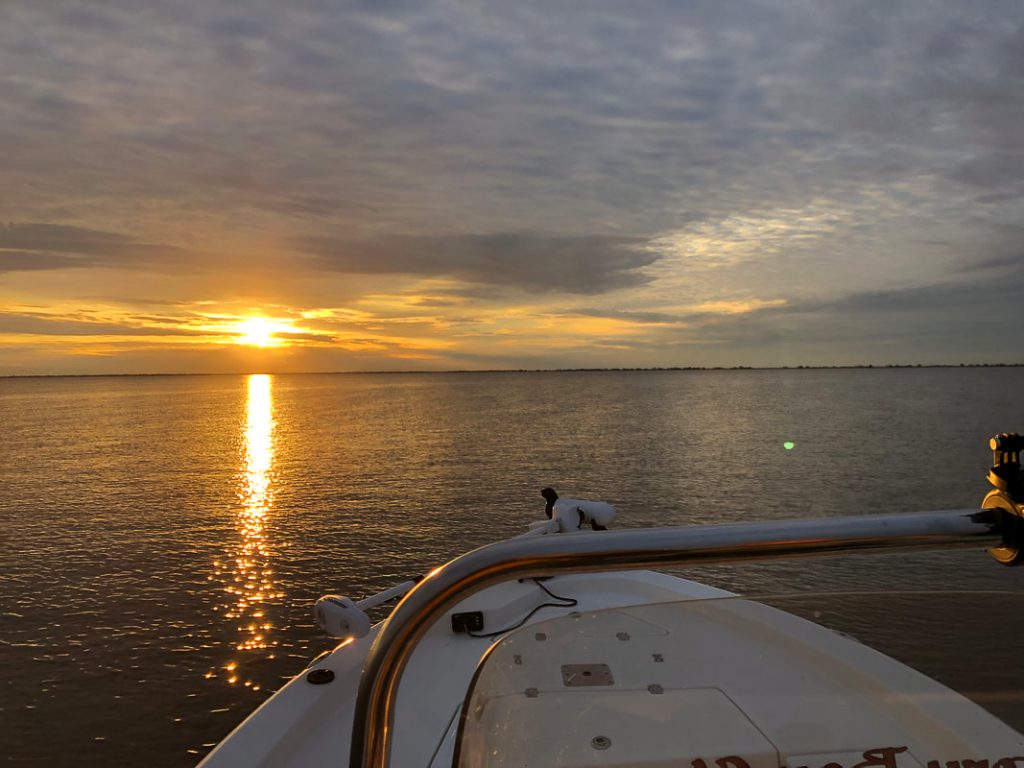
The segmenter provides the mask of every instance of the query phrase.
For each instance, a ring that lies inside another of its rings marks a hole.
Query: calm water
[[[259,703],[331,643],[311,622],[312,601],[329,590],[360,597],[426,570],[474,546],[520,532],[544,511],[538,489],[550,484],[565,495],[607,499],[619,507],[621,526],[818,516],[977,506],[985,490],[989,434],[1024,429],[1024,369],[895,370],[102,378],[0,380],[0,721],[0,753],[9,764],[191,766]],[[987,706],[1024,728],[1017,694],[1024,683],[1013,655],[997,655],[1018,641],[1024,609],[1024,569],[999,568],[980,553],[958,553],[701,569],[696,577],[722,586],[753,592],[929,586],[1004,592],[990,597],[951,597],[936,608],[916,598],[836,611],[838,625],[891,652],[912,651],[925,640],[946,639],[954,649],[909,660],[944,680],[967,687]]]

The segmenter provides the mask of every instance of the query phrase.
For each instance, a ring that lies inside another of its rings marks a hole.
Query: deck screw
[[[594,737],[591,741],[591,745],[593,749],[602,750],[608,749],[611,745],[611,741],[608,737],[601,735]]]

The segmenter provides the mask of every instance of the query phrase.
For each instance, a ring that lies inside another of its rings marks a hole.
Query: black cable
[[[556,600],[564,602],[566,607],[571,607],[577,605],[578,601],[575,599],[556,595],[543,585],[543,584],[539,579],[533,578],[533,582],[551,597]]]
[[[488,633],[482,633],[466,632],[470,637],[479,638],[489,638],[512,631],[521,627],[535,614],[540,610],[546,607],[574,607],[579,603],[576,599],[556,595],[544,586],[537,578],[531,580],[542,590],[551,597],[562,602],[554,603],[546,602],[535,607],[524,617],[518,623],[497,631]]]

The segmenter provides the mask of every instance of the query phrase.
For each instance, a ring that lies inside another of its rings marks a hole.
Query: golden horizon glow
[[[354,299],[343,306],[299,307],[272,300],[259,304],[208,301],[187,303],[161,313],[132,311],[109,303],[78,312],[68,305],[44,308],[24,304],[12,308],[32,330],[0,335],[0,345],[28,360],[51,354],[55,359],[80,361],[87,372],[116,366],[119,357],[129,361],[117,372],[232,372],[241,368],[294,372],[324,370],[362,370],[429,367],[433,369],[468,367],[462,352],[480,357],[479,367],[489,367],[489,360],[536,355],[540,363],[550,359],[592,360],[597,367],[607,365],[614,355],[630,354],[663,338],[683,339],[691,350],[714,341],[701,338],[701,328],[712,320],[785,306],[787,301],[776,296],[738,296],[722,293],[699,303],[670,303],[636,312],[628,308],[603,315],[591,309],[560,305],[553,311],[548,302],[475,306],[470,312],[459,302],[424,293],[379,291]],[[707,363],[694,351],[697,364]],[[186,364],[171,364],[178,357]],[[665,362],[653,358],[642,363]]]
[[[744,314],[763,309],[784,306],[787,302],[783,299],[772,299],[768,300],[758,299],[740,299],[736,300],[727,300],[709,301],[687,307],[690,312],[699,312],[722,315],[731,315]]]

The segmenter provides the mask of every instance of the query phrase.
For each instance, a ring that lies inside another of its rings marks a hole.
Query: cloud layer
[[[458,278],[467,282],[512,287],[535,291],[589,294],[640,285],[650,280],[641,270],[657,261],[661,255],[645,247],[643,239],[611,236],[562,237],[521,234],[497,234],[424,237],[394,236],[358,241],[337,238],[307,237],[297,243],[298,248],[316,255],[323,269],[347,273],[392,274]]]
[[[15,0],[0,7],[0,223],[0,350],[0,372],[74,370],[78,352],[58,355],[39,324],[37,348],[20,317],[49,312],[57,323],[88,307],[112,319],[163,306],[188,330],[196,314],[272,315],[298,323],[318,314],[333,342],[378,349],[353,367],[389,366],[400,354],[433,355],[431,365],[644,365],[1006,360],[1005,345],[983,332],[981,320],[1019,334],[1023,323],[1009,295],[1020,286],[1024,177],[1024,11],[1019,4],[747,2],[565,1],[372,3],[301,0],[286,7],[273,1],[80,4]],[[322,338],[306,339],[327,368],[345,367],[345,346],[329,358]]]
[[[179,247],[138,242],[125,235],[80,227],[29,222],[0,224],[0,272],[36,270],[122,266],[151,267],[170,266],[181,252]]]

